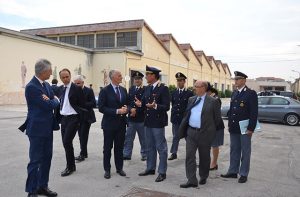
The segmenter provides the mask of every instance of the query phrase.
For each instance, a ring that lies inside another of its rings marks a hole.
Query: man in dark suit
[[[135,100],[137,99],[141,100],[144,94],[145,87],[143,85],[143,79],[144,75],[140,72],[138,71],[134,71],[136,72],[132,72],[132,77],[134,80],[134,84],[129,90],[129,103],[128,110],[129,108],[128,121],[128,126],[126,131],[124,147],[123,155],[123,159],[126,160],[131,160],[133,146],[136,132],[138,133],[139,140],[141,148],[140,152],[141,156],[141,160],[144,161],[146,160],[145,133],[144,126],[144,122],[145,112],[144,108],[140,108],[135,105]]]
[[[111,83],[102,89],[99,94],[98,105],[99,110],[103,115],[101,126],[103,130],[104,134],[104,144],[103,151],[104,155],[103,164],[105,172],[104,178],[108,179],[111,178],[111,166],[110,162],[111,156],[111,150],[114,146],[114,157],[116,169],[117,173],[121,176],[126,176],[126,174],[123,170],[123,150],[125,137],[126,127],[126,115],[128,112],[127,106],[128,102],[127,90],[123,87],[119,85],[122,83],[122,75],[120,71],[116,70],[112,70],[109,72],[109,76]]]
[[[249,173],[250,166],[251,146],[251,138],[254,131],[257,123],[258,109],[258,100],[257,95],[255,91],[250,89],[246,86],[246,81],[247,75],[239,71],[235,71],[235,84],[237,88],[232,94],[230,108],[228,114],[228,124],[230,135],[230,165],[227,173],[220,176],[226,178],[237,178],[237,174],[240,173],[239,183],[243,183],[247,182],[247,178]],[[239,121],[245,120],[249,119],[249,124],[247,128],[247,134],[243,135],[241,133],[239,125]]]
[[[188,99],[192,96],[193,96],[193,92],[184,87],[187,78],[183,73],[179,72],[177,73],[176,73],[175,77],[177,81],[177,90],[172,93],[171,96],[171,102],[172,106],[171,113],[171,120],[172,126],[173,140],[170,152],[172,154],[171,155],[168,159],[168,160],[172,160],[177,159],[177,154],[179,142],[179,134],[178,132],[179,126],[183,118],[183,115],[186,109],[188,103]]]
[[[55,96],[59,97],[60,89],[57,85],[58,84],[58,80],[57,79],[53,79],[51,83],[51,85],[52,83],[51,88]]]
[[[206,94],[208,86],[207,82],[201,81],[197,81],[194,85],[196,96],[191,97],[189,100],[188,105],[185,116],[182,121],[180,126],[179,131],[180,138],[186,137],[186,174],[188,181],[184,184],[179,185],[181,188],[198,187],[198,182],[196,174],[196,159],[195,155],[198,149],[199,157],[199,171],[200,179],[199,184],[203,185],[206,184],[207,179],[209,175],[210,163],[210,150],[211,144],[215,136],[217,123],[219,123],[221,118],[220,105],[218,101],[212,97]]]
[[[82,89],[71,82],[71,72],[67,69],[62,69],[59,73],[61,81],[63,82],[62,91],[60,98],[61,99],[60,106],[60,115],[62,116],[61,121],[61,128],[62,140],[65,151],[67,164],[65,170],[61,172],[61,176],[67,176],[71,174],[76,171],[75,160],[74,155],[73,140],[79,127],[80,119],[84,115],[82,115],[86,110],[84,109],[85,105],[85,101],[84,96]]]
[[[93,109],[96,105],[96,102],[93,90],[85,86],[84,85],[84,79],[82,75],[76,75],[74,79],[74,83],[78,86],[82,88],[85,100],[85,109],[87,109],[87,113],[83,113],[83,118],[81,118],[80,122],[80,126],[78,132],[79,139],[80,143],[80,147],[81,151],[79,156],[75,157],[75,160],[78,162],[84,161],[88,156],[87,148],[89,133],[90,128],[92,123],[96,122],[96,119],[95,114]]]
[[[27,119],[23,126],[26,128],[26,135],[28,136],[30,144],[29,153],[30,162],[27,167],[28,176],[26,183],[26,191],[30,197],[38,197],[36,195],[57,196],[57,193],[52,191],[48,188],[49,175],[53,149],[53,129],[58,126],[54,116],[53,111],[59,104],[59,99],[54,95],[50,85],[44,81],[48,79],[52,73],[51,64],[47,59],[39,59],[35,65],[35,75],[32,79],[26,86],[25,93],[28,109]]]
[[[159,154],[159,163],[158,172],[159,174],[155,181],[160,182],[166,179],[167,163],[168,149],[166,140],[165,135],[165,127],[168,123],[168,119],[167,112],[170,108],[170,102],[169,89],[159,81],[159,74],[161,71],[157,68],[146,66],[146,78],[149,85],[146,87],[142,101],[136,99],[136,105],[139,107],[144,107],[146,111],[145,121],[144,122],[145,128],[147,160],[147,166],[145,171],[139,174],[139,176],[155,175],[157,156],[157,151]]]

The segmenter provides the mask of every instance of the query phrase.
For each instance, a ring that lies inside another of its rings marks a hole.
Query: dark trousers
[[[65,151],[67,164],[66,167],[71,168],[69,169],[75,168],[74,148],[73,147],[73,140],[79,127],[79,115],[71,115],[69,116],[63,116],[62,119],[61,124],[61,128],[62,140]]]
[[[186,146],[186,174],[188,181],[188,183],[194,184],[198,184],[198,181],[196,175],[196,152],[198,149],[199,157],[199,174],[201,179],[207,179],[209,175],[210,163],[210,144],[205,143],[204,139],[199,139],[199,131],[190,128],[189,127],[187,131]]]
[[[48,187],[49,175],[52,157],[53,147],[53,135],[52,135],[48,137],[42,137],[28,136],[30,144],[29,153],[30,162],[29,163],[27,167],[28,176],[27,178],[25,191],[29,193],[31,193],[35,192],[39,188],[43,188]]]
[[[106,171],[110,171],[111,167],[110,161],[111,157],[111,150],[114,146],[114,158],[116,169],[117,170],[122,170],[123,168],[123,151],[125,138],[126,126],[124,125],[125,126],[121,127],[117,130],[107,130],[105,129],[103,130],[104,134],[104,143],[103,152],[104,156],[103,163],[105,172]]]
[[[80,124],[80,126],[78,132],[79,140],[80,142],[80,146],[81,150],[80,155],[86,157],[88,156],[87,149],[88,140],[90,127],[91,127],[91,123],[90,123],[86,121],[82,121]]]

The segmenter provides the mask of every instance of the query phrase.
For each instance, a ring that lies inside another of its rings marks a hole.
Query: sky
[[[74,1],[68,0],[0,0],[0,27],[16,30],[47,27],[128,20],[137,19],[144,19],[157,34],[166,33],[172,33],[178,43],[190,43],[195,50],[203,50],[207,55],[212,56],[228,64],[232,72],[236,70],[243,72],[251,78],[264,77],[280,77],[292,82],[300,76],[300,0],[196,0],[128,0],[124,1],[118,0],[101,1],[97,0]]]

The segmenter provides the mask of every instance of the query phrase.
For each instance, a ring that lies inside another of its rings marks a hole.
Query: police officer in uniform
[[[251,138],[256,126],[257,121],[258,109],[258,100],[257,95],[255,91],[250,89],[245,85],[247,76],[243,73],[235,70],[235,84],[237,88],[232,94],[230,108],[228,114],[228,124],[230,135],[230,165],[227,173],[220,176],[226,178],[237,178],[237,174],[241,175],[238,181],[240,183],[246,183],[250,167],[251,145]],[[245,120],[249,119],[249,124],[247,128],[247,134],[242,135],[240,129],[239,125],[239,121]]]
[[[159,81],[159,76],[160,70],[153,67],[146,66],[146,78],[149,85],[146,87],[142,101],[136,99],[136,105],[139,107],[144,107],[146,115],[144,123],[145,127],[146,144],[147,162],[147,166],[145,171],[138,175],[141,176],[154,175],[156,169],[157,151],[159,155],[159,163],[158,172],[159,174],[155,181],[160,182],[166,179],[167,163],[168,151],[167,142],[165,136],[165,127],[168,123],[168,119],[167,112],[170,107],[170,102],[169,89],[163,84]]]
[[[179,142],[179,137],[178,130],[188,103],[188,99],[192,96],[193,96],[193,92],[184,87],[187,78],[183,73],[179,72],[177,73],[176,73],[175,77],[177,81],[177,90],[172,93],[171,96],[172,109],[171,110],[171,120],[172,126],[173,140],[170,152],[172,154],[171,155],[168,159],[168,160],[172,160],[177,159],[177,153]]]
[[[139,140],[141,148],[140,155],[141,153],[141,160],[144,161],[146,160],[145,143],[144,117],[145,116],[143,108],[140,108],[136,107],[135,102],[136,99],[141,100],[144,94],[145,87],[143,85],[143,79],[144,75],[140,72],[136,71],[132,73],[132,77],[134,80],[134,84],[129,90],[129,105],[128,110],[129,108],[128,121],[128,125],[125,137],[125,140],[123,154],[123,159],[126,160],[131,160],[133,146],[136,132],[138,133]]]

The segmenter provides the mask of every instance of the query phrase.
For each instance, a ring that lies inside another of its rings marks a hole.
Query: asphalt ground
[[[229,135],[227,129],[225,129],[225,139],[224,146],[221,147],[219,161],[219,170],[211,172],[207,184],[196,188],[184,189],[180,188],[179,185],[186,182],[185,171],[185,141],[181,139],[178,154],[179,159],[172,161],[168,161],[167,179],[159,184],[154,181],[157,175],[144,177],[139,177],[137,174],[145,169],[145,162],[140,160],[138,138],[136,138],[133,153],[132,160],[124,162],[124,170],[127,174],[126,178],[119,176],[115,171],[113,157],[111,161],[112,165],[112,178],[108,180],[103,178],[104,173],[103,168],[103,135],[100,126],[101,118],[101,114],[96,110],[97,122],[93,124],[91,128],[89,142],[88,146],[89,158],[82,162],[77,164],[77,171],[69,177],[61,177],[60,173],[65,167],[65,155],[61,140],[61,136],[59,131],[54,131],[54,147],[49,187],[63,197],[108,197],[131,196],[150,196],[151,191],[155,191],[151,196],[159,196],[159,192],[163,192],[168,196],[182,196],[191,197],[195,196],[232,197],[242,196],[251,197],[277,196],[288,197],[300,197],[300,126],[291,127],[282,124],[266,123],[261,123],[262,132],[254,134],[252,141],[252,149],[251,168],[247,183],[243,184],[239,184],[236,179],[225,179],[220,177],[220,174],[226,173],[229,165]],[[28,155],[29,142],[27,136],[17,130],[18,126],[22,124],[26,116],[26,106],[22,105],[0,106],[0,196],[17,197],[26,196],[25,189],[25,183],[27,175],[26,168],[29,160]],[[172,139],[171,124],[166,129],[166,136],[169,148],[170,150]],[[79,154],[79,145],[78,136],[76,136],[74,140],[75,155]],[[149,191],[140,195],[135,192],[139,190]],[[224,120],[226,126],[228,120]]]

